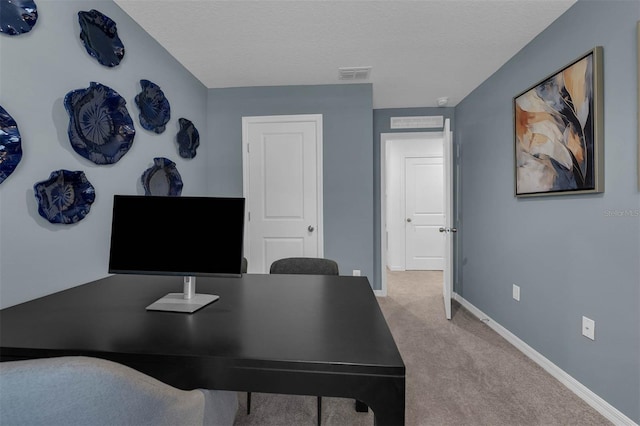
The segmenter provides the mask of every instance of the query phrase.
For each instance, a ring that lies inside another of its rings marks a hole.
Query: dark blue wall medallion
[[[79,154],[97,164],[109,164],[117,162],[131,147],[135,134],[133,122],[126,107],[126,101],[116,92],[112,89],[99,83],[91,82],[89,88],[71,91],[64,97],[64,105],[70,117],[68,133],[72,147]]]
[[[145,79],[139,81],[143,90],[135,97],[135,101],[140,110],[139,119],[143,128],[159,134],[165,131],[166,125],[170,118],[170,105],[163,92],[157,84]]]
[[[22,157],[21,138],[16,122],[1,105],[0,108],[0,184],[13,172],[20,161]]]
[[[180,129],[176,137],[179,148],[179,154],[181,157],[190,159],[196,157],[196,150],[199,145],[199,133],[191,121],[185,118],[179,118]]]
[[[125,53],[124,46],[117,33],[117,27],[115,22],[107,16],[96,10],[82,11],[78,12],[78,18],[81,29],[80,38],[83,42],[87,52],[101,64],[108,67],[113,67],[119,64],[123,58]]]
[[[150,196],[180,196],[183,186],[183,182],[174,162],[164,157],[158,157],[154,159],[154,165],[143,173],[141,177],[142,184],[145,191],[145,195]]]
[[[12,36],[23,34],[28,32],[33,28],[37,21],[38,16],[37,7],[34,1],[30,0],[0,0],[0,33],[6,34]]]
[[[89,213],[91,206],[95,199],[95,190],[82,171],[72,171],[61,169],[51,173],[49,179],[35,184],[34,189],[35,197],[37,201],[39,214],[50,222],[58,224],[70,224],[75,223],[81,220]]]

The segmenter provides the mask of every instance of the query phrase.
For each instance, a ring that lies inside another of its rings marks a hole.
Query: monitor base
[[[194,294],[191,298],[187,299],[184,298],[184,293],[170,293],[146,307],[146,310],[188,313],[192,313],[209,304],[219,299],[219,295],[201,294]]]

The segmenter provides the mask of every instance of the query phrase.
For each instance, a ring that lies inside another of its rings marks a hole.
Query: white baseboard
[[[536,363],[601,414],[606,418],[618,426],[640,426],[635,422],[578,381],[501,325],[496,322],[457,293],[453,293],[453,298],[479,319],[486,324]]]
[[[401,266],[388,266],[388,269],[391,271],[398,272],[405,271],[405,268]]]

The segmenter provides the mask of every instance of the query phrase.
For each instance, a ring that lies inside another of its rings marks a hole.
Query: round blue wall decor
[[[16,122],[1,105],[0,107],[0,185],[13,172],[22,158],[21,137]]]
[[[174,162],[164,157],[158,157],[154,158],[154,165],[148,169],[142,174],[141,179],[143,187],[147,196],[180,196],[183,186],[183,182]]]
[[[196,157],[196,150],[199,145],[199,133],[191,121],[185,118],[179,118],[180,129],[176,137],[179,148],[179,155],[184,158],[190,159]]]
[[[89,213],[91,206],[95,199],[95,190],[82,171],[72,171],[61,169],[51,173],[49,179],[39,182],[34,185],[34,191],[38,206],[38,211],[40,215],[51,223],[60,224],[70,224],[75,223],[83,219]]]
[[[170,105],[163,92],[158,85],[148,80],[143,79],[139,81],[143,90],[135,97],[135,101],[140,110],[139,119],[143,128],[159,134],[165,131],[166,125],[170,118]]]
[[[37,7],[34,1],[30,0],[0,0],[0,33],[12,36],[20,35],[29,32],[33,28],[36,23],[38,18]]]
[[[86,51],[101,64],[108,67],[113,67],[118,65],[124,57],[125,51],[124,46],[117,33],[117,27],[115,22],[107,16],[96,10],[93,9],[89,11],[82,11],[78,12],[78,18],[81,29],[80,38],[83,41]]]
[[[135,135],[134,125],[126,107],[126,101],[116,92],[107,86],[92,81],[89,88],[73,90],[64,97],[64,105],[70,117],[68,133],[72,147],[77,153],[97,164],[111,164],[116,162],[127,153],[131,146]]]

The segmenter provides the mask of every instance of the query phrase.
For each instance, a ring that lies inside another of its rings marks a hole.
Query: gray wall
[[[597,1],[580,0],[570,9],[456,107],[456,138],[462,149],[462,196],[460,233],[462,246],[462,296],[634,421],[640,423],[640,334],[639,330],[640,278],[640,197],[636,182],[638,138],[637,131],[637,61],[636,23],[640,18],[640,4],[637,0]],[[597,45],[604,47],[604,74],[605,190],[604,194],[518,199],[514,197],[512,98]],[[595,320],[595,342],[581,336],[581,319],[583,315]],[[513,282],[521,286],[521,302],[514,301],[511,296]],[[627,210],[630,214],[618,216],[611,212]]]
[[[241,196],[243,191],[242,178],[242,137],[241,120],[243,116],[283,115],[294,114],[323,114],[323,140],[324,242],[325,256],[337,260],[342,275],[350,275],[353,269],[360,269],[370,280],[373,275],[373,240],[372,127],[372,86],[368,83],[339,85],[230,88],[209,90],[207,111],[208,115],[209,143],[212,148],[209,152],[208,188],[211,196]]]
[[[0,104],[15,118],[22,137],[23,157],[13,174],[0,184],[0,307],[5,307],[106,276],[113,193],[144,194],[139,177],[153,162],[153,157],[164,156],[175,162],[184,182],[183,195],[206,195],[206,159],[208,147],[202,143],[195,158],[188,161],[179,157],[175,141],[179,116],[191,119],[202,135],[206,135],[206,89],[117,6],[112,1],[37,0],[39,18],[31,32],[18,36],[0,35]],[[63,97],[71,90],[88,87],[92,80],[113,88],[126,100],[128,110],[134,122],[136,133],[131,149],[116,164],[99,166],[79,155],[72,149],[67,134],[69,118],[63,104]],[[34,183],[48,179],[50,172],[58,169],[83,170],[96,191],[96,198],[87,217],[74,225],[53,225],[39,215],[33,189]],[[115,68],[107,68],[88,55],[79,37],[78,10],[98,9],[114,20],[125,49],[124,60]],[[140,90],[139,79],[150,79],[160,86],[171,104],[171,118],[164,133],[157,135],[139,126],[138,109],[133,99]]]
[[[454,116],[455,109],[451,107],[437,108],[439,107],[423,107],[421,108],[401,108],[379,109],[373,111],[373,124],[374,128],[373,133],[373,167],[374,173],[373,180],[374,218],[374,226],[373,230],[375,251],[374,252],[374,278],[372,281],[372,287],[377,290],[381,289],[381,278],[380,274],[381,268],[381,233],[380,235],[381,223],[380,199],[381,189],[380,185],[381,137],[381,133],[403,133],[433,131],[442,131],[442,128],[438,129],[390,129],[390,117],[421,116],[438,116],[442,115],[445,119],[449,118],[451,129],[454,135],[454,145],[455,143],[455,131],[454,127],[455,123]]]

